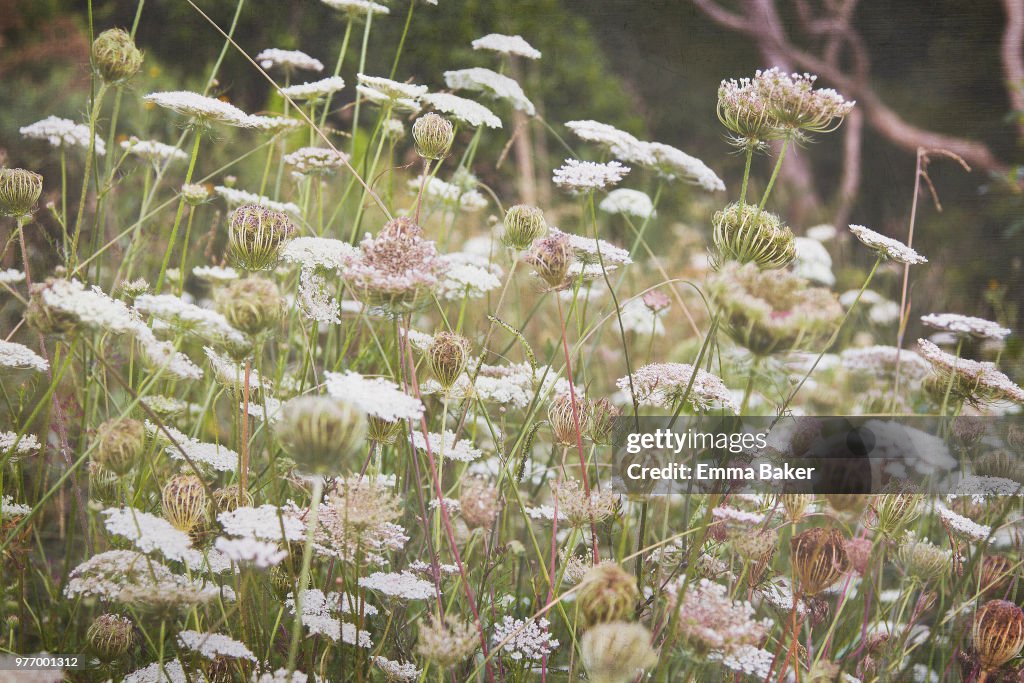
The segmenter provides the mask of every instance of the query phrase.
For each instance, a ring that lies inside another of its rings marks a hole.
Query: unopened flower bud
[[[87,629],[87,638],[91,650],[101,661],[112,662],[124,656],[131,648],[135,641],[134,624],[130,618],[108,613],[98,616]]]
[[[223,314],[230,324],[237,329],[250,335],[255,335],[271,329],[279,323],[284,314],[284,306],[278,287],[274,282],[262,277],[251,276],[245,278],[234,280],[218,291],[216,301],[218,311]]]
[[[347,401],[327,396],[301,396],[290,400],[283,405],[276,427],[280,439],[286,450],[296,461],[300,469],[306,472],[319,474],[334,473],[340,471],[344,459],[363,445],[366,435],[366,419],[364,413]]]
[[[507,247],[518,250],[524,250],[529,248],[535,240],[547,233],[548,227],[542,209],[528,205],[520,204],[511,207],[506,211],[501,239]]]
[[[140,70],[143,60],[143,53],[138,49],[129,33],[119,28],[105,30],[97,36],[92,45],[92,61],[98,72],[105,82],[109,84],[120,84],[133,76]]]
[[[200,184],[183,184],[180,191],[182,197],[190,206],[195,207],[207,201],[210,195],[209,189],[206,185]]]
[[[43,179],[41,175],[24,169],[16,168],[11,169],[5,168],[0,170],[0,213],[9,216],[23,217],[31,213],[41,195]]]
[[[454,140],[454,130],[453,125],[450,121],[435,113],[428,113],[416,120],[411,128],[417,152],[422,158],[435,160],[442,159],[448,154]]]
[[[468,339],[457,334],[445,332],[441,332],[436,334],[426,352],[427,363],[433,375],[445,391],[450,390],[465,369],[469,359],[470,343]]]
[[[239,207],[232,214],[229,225],[229,248],[232,259],[241,267],[251,271],[267,270],[277,262],[280,246],[296,230],[287,214],[254,204],[247,204]]]
[[[140,459],[145,449],[146,432],[143,424],[136,420],[127,418],[109,420],[100,425],[97,431],[96,442],[92,452],[92,459],[105,469],[119,476],[127,474]]]
[[[174,527],[184,532],[189,533],[203,526],[206,520],[208,503],[205,487],[202,482],[197,476],[190,474],[174,476],[164,486],[162,490],[162,508],[164,516]]]
[[[640,624],[619,621],[597,625],[586,632],[580,642],[581,657],[590,679],[595,683],[627,683],[636,679],[644,670],[653,666],[658,662],[658,653],[650,646],[651,635],[647,628]]]
[[[564,233],[538,240],[525,258],[526,262],[533,266],[541,278],[552,288],[559,288],[563,286],[570,266],[574,260],[574,253],[568,237]]]
[[[580,617],[585,627],[611,622],[633,620],[638,601],[640,597],[635,577],[614,562],[604,562],[593,567],[586,573],[580,583],[577,593],[577,601]]]

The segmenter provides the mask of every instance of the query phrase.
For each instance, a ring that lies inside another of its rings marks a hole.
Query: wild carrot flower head
[[[448,93],[429,93],[422,96],[423,101],[434,109],[449,115],[454,119],[471,127],[476,128],[483,126],[494,129],[502,128],[502,121],[489,108],[472,100]]]
[[[349,458],[365,444],[366,424],[365,414],[349,401],[335,397],[306,395],[293,398],[283,404],[279,418],[275,424],[275,430],[283,445],[304,472],[324,474],[340,471]]]
[[[339,168],[343,167],[347,156],[343,153],[324,147],[303,147],[284,156],[283,161],[294,169],[296,173],[308,176],[320,176],[333,174]]]
[[[82,124],[77,124],[70,120],[54,116],[50,116],[44,119],[29,125],[19,128],[19,132],[24,138],[44,140],[54,147],[74,147],[89,148],[91,139],[89,126]],[[105,152],[105,142],[97,136],[94,142],[96,155],[104,156]]]
[[[232,259],[241,267],[251,271],[267,270],[277,262],[281,245],[296,231],[290,219],[285,213],[254,204],[244,204],[233,212],[229,225],[229,248]]]
[[[456,665],[474,653],[480,646],[479,636],[475,627],[470,623],[462,621],[450,612],[443,619],[430,615],[420,624],[415,652],[443,669]]]
[[[205,524],[208,513],[208,500],[205,487],[202,482],[196,475],[189,474],[174,476],[164,486],[161,493],[162,507],[164,515],[169,522],[176,528],[188,533]]]
[[[929,314],[921,317],[922,323],[928,327],[952,333],[958,336],[971,337],[979,339],[988,339],[1001,340],[1010,335],[1011,330],[1002,326],[995,322],[976,317],[949,313],[942,314]]]
[[[468,90],[482,92],[497,99],[508,101],[514,108],[532,116],[536,113],[533,103],[526,97],[520,85],[513,79],[488,69],[478,67],[444,72],[445,83],[451,90]]]
[[[623,391],[630,391],[632,378],[632,389],[641,404],[669,408],[679,401],[686,400],[694,410],[705,410],[717,405],[735,412],[739,409],[729,390],[721,379],[701,369],[695,369],[691,364],[671,363],[657,363],[643,366],[633,373],[632,377],[620,378],[615,384]]]
[[[454,126],[450,121],[434,113],[429,113],[417,118],[412,127],[412,133],[417,152],[422,158],[430,160],[439,160],[446,157],[454,141]]]
[[[257,54],[255,59],[263,69],[270,69],[278,66],[286,71],[300,70],[322,71],[324,67],[320,61],[299,50],[286,50],[274,48],[268,48]]]
[[[754,618],[754,609],[748,601],[732,601],[725,586],[703,578],[695,585],[687,586],[676,612],[679,619],[679,628],[688,645],[698,652],[706,653],[710,651],[730,652],[746,645],[759,644],[772,624],[769,620],[758,620]],[[677,583],[669,586],[669,594],[676,595],[683,590]]]
[[[761,271],[755,264],[727,264],[709,279],[707,285],[709,294],[722,311],[727,330],[735,341],[759,356],[795,349],[814,348],[830,337],[843,312],[833,293],[827,289],[807,286],[805,281],[786,270]]]
[[[42,176],[34,172],[18,168],[2,168],[0,172],[0,213],[7,216],[22,217],[26,216],[32,212],[42,192],[43,180]]]
[[[271,280],[256,276],[251,276],[246,278],[234,280],[217,291],[216,300],[219,311],[231,326],[251,336],[257,335],[273,328],[280,322],[285,313],[284,304],[277,285]]]
[[[640,596],[635,577],[616,563],[608,561],[594,566],[582,577],[577,590],[577,600],[584,629],[602,623],[633,620]]]
[[[902,567],[908,577],[922,583],[927,583],[949,573],[953,567],[951,552],[947,549],[939,548],[925,539],[919,539],[908,533],[897,549],[897,560]]]
[[[562,189],[575,194],[581,194],[610,187],[618,183],[629,173],[630,169],[616,161],[604,163],[599,163],[574,159],[566,159],[563,166],[553,171],[553,183]]]
[[[915,250],[899,241],[880,234],[864,226],[851,224],[849,228],[857,239],[883,257],[902,264],[912,265],[926,263],[928,259],[919,254]]]
[[[574,253],[568,236],[564,234],[558,234],[536,240],[524,259],[528,263],[534,266],[538,275],[548,284],[551,289],[560,289],[566,286],[566,276],[570,266],[575,260]]]
[[[106,421],[98,427],[91,458],[108,470],[120,476],[128,473],[140,460],[146,445],[146,434],[144,425],[138,421],[130,418],[120,418]]]
[[[319,80],[285,87],[281,89],[281,94],[294,100],[307,101],[316,101],[342,90],[345,86],[345,80],[338,76],[332,76]]]
[[[86,635],[91,651],[104,662],[111,662],[125,655],[135,642],[134,623],[130,618],[110,613],[106,613],[97,617],[90,625]]]
[[[238,108],[226,102],[196,93],[186,91],[152,92],[143,98],[145,102],[169,109],[187,118],[196,125],[204,126],[214,123],[218,123],[236,127],[251,127],[248,115]]]
[[[434,242],[424,239],[422,229],[408,218],[396,218],[385,225],[376,237],[367,236],[360,244],[361,255],[344,275],[365,304],[385,306],[395,312],[411,310],[420,304],[427,293],[437,285],[443,263],[439,257]]]
[[[1003,373],[999,371],[993,363],[975,361],[958,357],[942,350],[932,342],[924,339],[918,339],[918,349],[920,354],[931,366],[938,379],[936,390],[944,393],[948,390],[953,397],[964,400],[972,404],[981,404],[1003,402],[1024,403],[1024,390]]]
[[[588,498],[579,480],[572,479],[565,479],[552,485],[553,494],[557,498],[559,515],[567,520],[573,528],[582,528],[590,524],[602,522],[615,514],[619,505],[619,496],[610,490],[599,490],[592,489]]]
[[[590,403],[587,399],[581,396],[577,396],[574,401],[571,394],[566,393],[556,396],[551,402],[548,408],[548,417],[556,443],[565,446],[576,446],[578,437],[585,438],[590,429],[590,420],[591,416]]]
[[[559,645],[559,641],[551,636],[549,629],[550,624],[547,619],[542,618],[538,620],[528,619],[517,619],[506,615],[501,622],[495,625],[492,641],[496,650],[513,661],[530,660],[540,660],[550,655]]]
[[[474,50],[486,50],[505,55],[512,55],[534,60],[541,58],[542,54],[532,46],[520,35],[508,35],[492,33],[474,40],[471,44]]]
[[[790,229],[784,225],[778,216],[749,204],[734,203],[715,213],[713,220],[714,263],[719,267],[730,260],[743,264],[751,262],[766,270],[783,268],[796,258],[795,239]]]

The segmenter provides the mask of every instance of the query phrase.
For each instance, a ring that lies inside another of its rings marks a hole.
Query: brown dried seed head
[[[1003,600],[992,600],[983,605],[975,617],[972,632],[972,641],[984,671],[990,671],[1004,664],[1019,654],[1024,646],[1024,611],[1013,603]]]
[[[807,595],[813,596],[835,583],[845,571],[849,570],[849,562],[845,547],[845,540],[839,530],[816,527],[807,530],[791,539],[792,562],[802,591]]]

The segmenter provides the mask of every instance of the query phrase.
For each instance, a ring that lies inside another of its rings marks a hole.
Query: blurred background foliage
[[[496,64],[494,56],[473,51],[469,41],[490,32],[520,34],[544,53],[541,60],[523,65],[522,85],[551,129],[532,123],[537,173],[543,179],[568,154],[554,134],[565,136],[564,121],[584,117],[610,123],[642,137],[672,144],[706,161],[733,188],[738,187],[743,159],[731,152],[715,114],[716,90],[722,78],[745,76],[766,65],[750,39],[716,25],[687,0],[440,0],[438,7],[415,0],[414,18],[395,76],[442,90],[444,70]],[[1004,15],[999,3],[965,3],[960,0],[860,2],[853,20],[872,61],[871,84],[878,96],[906,120],[924,128],[986,143],[1015,179],[1022,153],[998,55]],[[996,318],[1020,333],[1018,311],[1024,291],[1024,204],[1017,183],[976,170],[968,174],[955,163],[937,160],[929,170],[944,209],[940,213],[922,191],[914,243],[933,263],[914,276],[912,321],[925,312],[948,311]],[[14,163],[53,173],[52,153],[45,162],[25,156],[47,150],[20,140],[17,128],[51,114],[82,119],[88,92],[88,10],[96,27],[131,26],[139,4],[133,1],[35,0],[0,0],[0,150]],[[137,40],[146,53],[146,69],[131,87],[138,95],[157,89],[201,89],[223,41],[185,0],[147,0]],[[332,68],[345,31],[343,16],[316,0],[245,0],[235,36],[251,55],[267,47],[302,49]],[[865,127],[860,190],[849,218],[901,239],[907,235],[916,157]],[[264,79],[233,50],[227,56],[214,91],[250,112],[281,109]],[[387,76],[405,21],[409,0],[391,0],[391,16],[374,18],[365,72]],[[813,171],[814,189],[826,198],[834,195],[841,169],[842,136],[834,133],[800,149]],[[726,199],[683,192],[664,199],[661,216],[706,230],[711,214]],[[489,183],[514,194],[513,174],[494,167],[514,127],[506,116],[506,129],[491,138],[477,172]],[[126,97],[118,130],[173,140],[177,131],[153,129],[143,107]],[[840,290],[860,283],[869,255],[838,245],[843,257],[836,264]],[[196,0],[221,27],[230,25],[237,0]],[[782,185],[773,197],[772,208],[793,222],[789,208],[806,188]],[[826,199],[812,215],[800,215],[795,232],[832,219],[835,211]],[[354,89],[349,83],[329,121],[344,131]],[[350,79],[359,58],[362,25],[354,28],[343,74]],[[901,273],[894,270],[877,282],[877,288],[897,298]],[[776,3],[787,28],[797,25],[790,0]],[[666,229],[652,239],[667,250],[678,231]],[[754,169],[760,183],[767,179],[771,161],[763,158]],[[1015,341],[1004,358],[1020,358],[1020,343]],[[216,154],[203,160],[214,170]],[[912,322],[909,335],[921,330]]]

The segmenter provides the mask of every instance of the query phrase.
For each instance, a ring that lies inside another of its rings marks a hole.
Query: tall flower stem
[[[173,225],[157,282],[155,286],[155,293],[160,293],[174,246],[183,215],[185,204],[184,195],[179,200],[176,216]],[[189,164],[184,183],[188,185],[191,181],[195,166],[201,139],[200,132],[198,128],[194,133],[194,140]],[[185,277],[182,272],[180,277]]]
[[[244,496],[248,483],[249,457],[249,414],[251,362],[247,357],[244,368],[243,391],[243,408],[241,418],[240,459],[239,476],[239,493]]]
[[[940,410],[940,416],[945,417],[952,388],[956,374],[955,369],[953,373],[951,371],[949,380],[947,384]],[[961,356],[963,344],[963,337],[959,337],[956,350],[955,361],[958,365]]]
[[[747,382],[741,404],[739,414],[743,415],[745,414],[749,404],[749,400],[751,396],[757,369],[758,369],[761,360],[761,356],[754,356],[748,375]]]
[[[295,671],[301,636],[303,631],[302,620],[303,611],[301,603],[304,591],[309,584],[314,536],[317,527],[318,515],[323,488],[323,481],[322,477],[316,477],[312,484],[310,508],[306,537],[304,545],[299,581],[294,598],[295,606],[295,618],[292,629],[288,660],[288,670],[289,674]]]
[[[780,408],[779,415],[781,416],[804,384],[814,371],[822,358],[828,350],[834,344],[845,324],[856,307],[863,294],[866,290],[883,259],[883,255],[879,255],[875,263],[855,298],[833,333],[816,358],[811,367],[796,386]]]
[[[742,183],[739,203],[741,208],[742,208],[745,203],[749,178],[752,162],[752,158],[754,149],[754,145],[749,142],[746,146],[744,173]]]
[[[359,73],[364,73],[368,44],[372,22],[373,15],[373,11],[368,11],[366,16],[363,37],[360,54],[359,69]],[[354,106],[351,136],[351,155],[354,160],[355,157],[360,111],[361,98],[357,95]]]
[[[333,73],[335,77],[339,75],[345,58],[348,47],[352,29],[352,19],[350,15],[346,22],[346,27],[342,43]],[[319,127],[323,128],[325,124],[327,115],[329,111],[333,93],[329,93],[326,97],[324,106],[320,116]]]
[[[77,262],[77,249],[84,217],[85,206],[96,149],[96,124],[102,105],[103,99],[109,86],[102,82],[94,98],[89,120],[90,138],[90,144],[85,163],[82,187],[72,239],[69,270],[73,270]]]
[[[762,212],[771,193],[782,165],[784,159],[791,139],[787,138],[783,143],[780,153],[775,165],[767,186],[758,207],[758,215]]]

